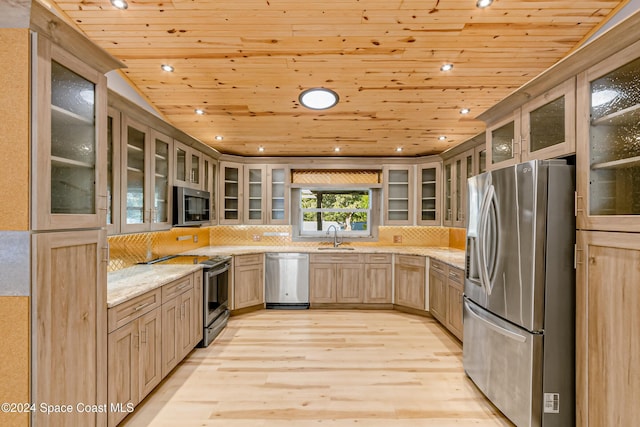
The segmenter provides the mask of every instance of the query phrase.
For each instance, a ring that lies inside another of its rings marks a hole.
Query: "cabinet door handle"
[[[136,312],[150,305],[152,303],[148,302],[146,303],[141,304],[134,308],[134,312]]]
[[[146,330],[142,330],[141,333],[141,343],[146,344],[147,342],[147,332]]]
[[[108,263],[110,262],[110,248],[108,244],[106,244],[108,245],[101,248],[104,250],[105,256],[102,261]]]
[[[140,335],[138,334],[134,334],[134,344],[135,348],[139,348],[140,346]]]

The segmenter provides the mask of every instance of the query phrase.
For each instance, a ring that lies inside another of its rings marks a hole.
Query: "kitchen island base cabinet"
[[[426,262],[425,257],[421,256],[405,255],[400,255],[396,257],[395,266],[395,305],[418,309],[419,310],[425,310],[425,269]]]
[[[577,256],[576,297],[576,425],[588,427],[637,425],[640,414],[640,375],[638,370],[640,365],[640,337],[637,332],[640,316],[640,235],[635,233],[595,232],[579,231],[577,237],[578,252]]]

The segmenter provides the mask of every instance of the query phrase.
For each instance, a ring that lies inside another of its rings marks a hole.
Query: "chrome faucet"
[[[342,245],[342,241],[338,241],[338,228],[334,225],[330,225],[327,230],[326,234],[329,235],[332,228],[333,228],[334,232],[334,237],[333,244],[334,248],[338,247],[341,243]]]

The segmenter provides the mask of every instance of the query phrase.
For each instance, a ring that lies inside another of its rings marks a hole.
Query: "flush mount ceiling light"
[[[447,137],[443,135],[441,137],[440,135],[438,139],[441,141],[443,141],[447,139]]]
[[[403,150],[403,148],[402,147],[398,147],[394,150],[397,152],[402,152]]]
[[[162,70],[168,72],[172,72],[174,71],[174,67],[170,65],[166,64],[162,64],[161,67]]]
[[[476,5],[479,8],[485,8],[489,6],[493,3],[493,0],[477,0]]]
[[[449,63],[445,63],[447,64],[443,64],[440,68],[440,70],[444,72],[449,71],[453,69],[453,64]]]
[[[468,108],[463,108],[460,110],[460,114],[461,114],[465,115],[470,113],[470,109]]]
[[[323,110],[328,109],[336,105],[339,99],[337,93],[329,89],[323,88],[312,88],[304,91],[299,95],[299,100],[302,105],[310,109],[317,110]]]
[[[124,10],[128,8],[128,4],[126,0],[110,0],[112,5],[116,8],[119,9]]]
[[[341,148],[340,150],[340,147],[335,147],[334,150],[334,152],[340,152]]]
[[[264,150],[265,150],[263,146],[260,146],[258,149],[259,152],[264,152]]]
[[[220,141],[221,141],[225,138],[224,137],[220,135],[216,135],[218,136],[215,136],[215,140]]]
[[[195,114],[200,115],[204,115],[205,113],[206,112],[202,109],[198,109],[200,108],[194,110]]]

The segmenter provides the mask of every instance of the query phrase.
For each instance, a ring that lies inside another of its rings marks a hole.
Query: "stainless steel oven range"
[[[203,271],[203,323],[204,327],[203,336],[203,340],[197,345],[200,347],[207,347],[224,328],[226,326],[230,313],[228,307],[228,294],[229,272],[231,261],[231,256],[216,256],[207,260],[200,262],[206,266]]]
[[[228,302],[229,272],[231,261],[231,257],[222,255],[213,257],[186,255],[172,255],[145,262],[148,264],[203,264],[203,324],[204,328],[203,337],[197,347],[207,347],[225,327],[230,314],[228,307]]]

